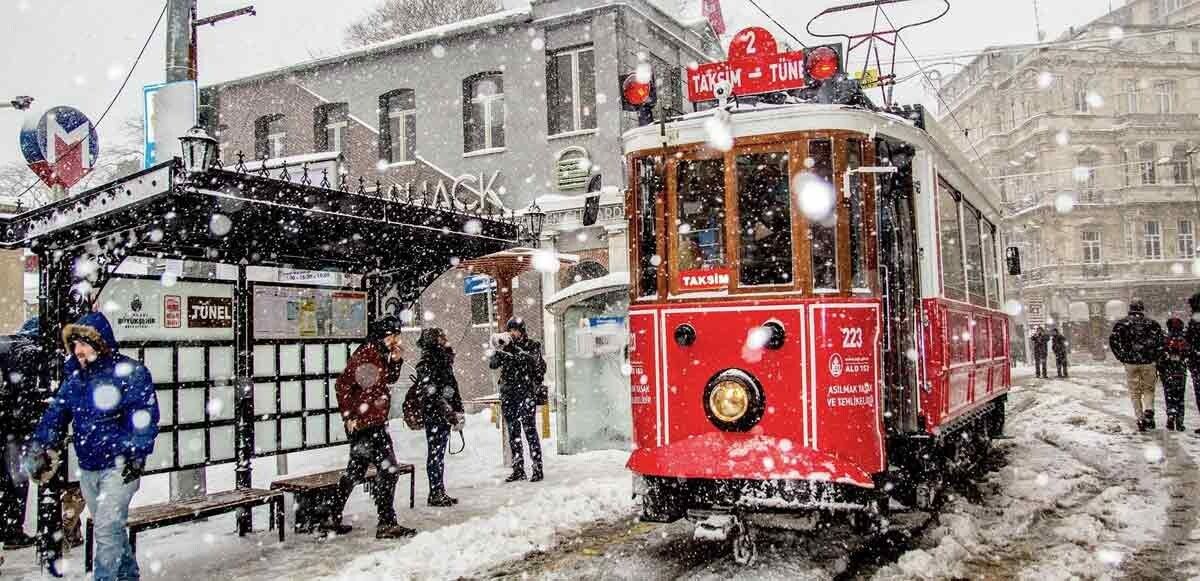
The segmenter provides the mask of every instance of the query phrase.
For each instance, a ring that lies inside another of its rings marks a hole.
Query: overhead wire
[[[926,81],[934,90],[936,96],[949,113],[951,118],[955,124],[963,133],[965,138],[968,134],[967,131],[963,128],[955,113],[949,106],[943,97],[940,90],[933,86],[933,82],[926,71],[923,64],[917,59],[904,38],[900,34],[896,34],[896,39],[901,45],[913,60],[920,70]],[[879,11],[884,17],[892,28],[897,29],[890,17],[883,8],[881,4],[877,6]],[[976,161],[982,161],[982,156],[973,143],[967,138],[968,144],[976,155]]]
[[[107,116],[123,92],[141,60],[158,29],[166,13],[169,3],[164,1],[163,7],[145,41],[116,92],[98,119],[93,125],[93,132],[97,129]],[[20,200],[41,182],[40,178],[35,180],[20,193],[16,196],[16,200]],[[74,154],[85,141],[81,140],[71,145],[64,155],[68,156]]]
[[[804,48],[808,48],[808,46],[791,32],[759,5],[756,0],[746,0],[757,9],[773,23]]]

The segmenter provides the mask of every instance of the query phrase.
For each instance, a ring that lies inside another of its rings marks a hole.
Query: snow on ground
[[[423,432],[410,431],[397,420],[390,425],[398,460],[416,465],[416,510],[408,510],[408,477],[403,475],[397,488],[396,505],[400,522],[421,532],[409,540],[382,541],[374,539],[375,513],[372,499],[357,488],[347,507],[345,521],[357,527],[347,536],[321,541],[310,535],[294,535],[289,527],[287,541],[280,545],[274,532],[266,532],[267,512],[255,511],[256,534],[238,538],[233,515],[217,517],[202,523],[178,525],[138,535],[138,555],[144,579],[196,580],[234,577],[245,581],[277,581],[283,579],[449,579],[553,545],[558,535],[567,534],[583,523],[632,514],[631,479],[624,467],[628,452],[611,451],[557,456],[554,440],[544,440],[546,480],[540,483],[502,483],[509,470],[502,464],[499,433],[486,411],[468,417],[465,452],[447,457],[447,492],[461,501],[453,508],[426,507],[425,445]],[[306,474],[345,466],[345,446],[289,455],[289,474]],[[39,579],[32,548],[6,553],[3,578]],[[134,505],[165,501],[168,496],[167,476],[147,477]],[[209,469],[209,491],[233,488],[232,465]],[[254,486],[266,488],[277,473],[274,459],[264,459],[254,464]],[[75,551],[66,559],[73,578],[81,579],[82,550]],[[450,444],[453,451],[460,445],[456,435]]]

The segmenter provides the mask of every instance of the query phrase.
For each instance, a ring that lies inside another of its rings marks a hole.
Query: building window
[[[464,129],[464,152],[471,152],[505,147],[505,109],[503,79],[499,72],[487,72],[470,77],[463,82]]]
[[[1155,143],[1144,143],[1139,145],[1138,149],[1139,153],[1139,164],[1141,180],[1142,185],[1157,184],[1156,162],[1157,149]]]
[[[1082,154],[1077,157],[1077,165],[1074,177],[1080,188],[1087,190],[1092,190],[1096,188],[1097,182],[1097,172],[1096,167],[1099,163],[1098,155],[1093,151],[1089,151]]]
[[[1173,104],[1175,100],[1176,86],[1176,82],[1172,80],[1166,81],[1159,81],[1154,84],[1155,100],[1157,107],[1158,114],[1168,114],[1173,112]]]
[[[1083,231],[1082,236],[1083,264],[1099,264],[1102,260],[1101,256],[1102,248],[1102,236],[1100,231]]]
[[[1088,98],[1088,84],[1087,79],[1075,79],[1073,85],[1073,98],[1074,110],[1079,113],[1090,113],[1090,108]]]
[[[344,137],[348,124],[348,103],[330,103],[316,108],[314,112],[314,133],[315,150],[320,151],[343,152]]]
[[[1191,41],[1192,53],[1200,53],[1200,39],[1194,39]]]
[[[1121,82],[1122,89],[1118,103],[1121,113],[1130,114],[1135,114],[1139,112],[1140,91],[1137,80],[1132,79],[1128,79]]]
[[[416,148],[416,107],[415,92],[410,89],[397,89],[379,97],[379,126],[387,129],[380,134],[380,159],[385,160],[389,163],[415,162]]]
[[[285,133],[283,124],[284,114],[270,114],[258,118],[255,122],[255,157],[259,159],[283,157],[284,153]]]
[[[1143,250],[1143,258],[1150,259],[1162,259],[1162,239],[1161,222],[1157,221],[1148,221],[1144,223]]]
[[[1192,220],[1180,220],[1178,223],[1178,234],[1177,245],[1178,257],[1190,259],[1195,258],[1196,254],[1195,250],[1194,227]]]
[[[547,108],[550,135],[596,128],[596,111],[595,56],[592,46],[587,46],[550,53],[547,58]]]
[[[1176,144],[1172,150],[1172,175],[1174,183],[1179,184],[1186,184],[1191,182],[1190,159],[1188,152],[1188,148],[1186,144]]]

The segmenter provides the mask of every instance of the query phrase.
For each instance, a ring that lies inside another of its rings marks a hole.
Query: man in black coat
[[[1135,300],[1130,303],[1128,315],[1117,322],[1114,326],[1109,340],[1110,348],[1115,357],[1125,365],[1128,386],[1139,431],[1155,428],[1153,401],[1157,380],[1156,365],[1161,358],[1165,347],[1165,337],[1161,326],[1155,321],[1145,316],[1145,306],[1141,300]]]
[[[20,459],[24,448],[37,425],[45,408],[45,399],[48,394],[41,391],[38,385],[40,373],[46,361],[39,343],[39,320],[35,317],[25,323],[17,334],[0,337],[0,438],[0,532],[0,542],[7,548],[18,548],[32,545],[33,539],[23,533],[28,487],[28,481],[20,471]]]
[[[1187,325],[1185,337],[1189,345],[1189,353],[1187,359],[1187,364],[1191,377],[1198,410],[1200,410],[1200,291],[1190,297],[1189,304],[1192,313]],[[1194,431],[1200,435],[1200,427]]]
[[[1068,348],[1065,336],[1061,334],[1058,328],[1054,328],[1051,333],[1050,337],[1052,350],[1056,360],[1056,373],[1059,378],[1068,378]]]
[[[1048,377],[1047,366],[1047,358],[1048,352],[1047,347],[1050,337],[1045,332],[1042,326],[1038,326],[1031,337],[1035,366],[1035,375],[1039,378],[1044,378]]]
[[[489,360],[489,368],[501,370],[499,385],[502,413],[507,426],[509,442],[512,453],[512,473],[504,482],[513,482],[526,479],[521,438],[523,433],[529,445],[532,468],[531,481],[536,482],[543,479],[542,453],[535,418],[536,396],[546,369],[540,343],[529,338],[524,321],[519,318],[511,318],[506,325],[507,339],[494,351]]]

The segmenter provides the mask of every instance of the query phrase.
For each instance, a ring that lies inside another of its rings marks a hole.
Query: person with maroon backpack
[[[1186,336],[1184,323],[1179,317],[1172,317],[1167,322],[1167,331],[1164,354],[1157,363],[1157,371],[1164,389],[1167,417],[1166,430],[1184,431],[1185,396],[1188,370],[1187,360],[1191,349]]]
[[[391,385],[399,381],[403,357],[400,319],[388,315],[370,325],[367,338],[353,353],[336,383],[337,398],[350,446],[348,465],[339,482],[336,496],[331,504],[329,513],[319,526],[325,535],[349,533],[353,527],[342,523],[342,513],[349,495],[357,484],[364,481],[369,466],[376,465],[378,473],[371,488],[378,515],[377,539],[394,539],[416,535],[416,530],[398,525],[393,504],[396,486],[399,478],[392,440],[387,430],[391,403]]]

